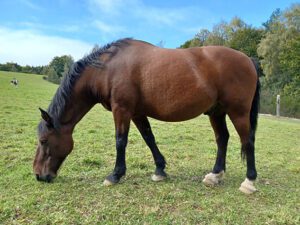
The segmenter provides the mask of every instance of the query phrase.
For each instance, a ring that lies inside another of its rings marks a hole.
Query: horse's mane
[[[47,111],[53,119],[54,127],[59,127],[59,119],[63,112],[66,105],[70,98],[72,94],[73,88],[76,82],[80,77],[82,73],[87,66],[92,66],[102,68],[105,66],[104,62],[100,61],[100,56],[106,53],[111,55],[111,57],[115,55],[121,47],[128,45],[131,38],[124,38],[126,39],[121,39],[111,43],[107,44],[103,47],[95,46],[90,53],[79,60],[73,64],[68,72],[64,77],[58,89],[51,102]]]

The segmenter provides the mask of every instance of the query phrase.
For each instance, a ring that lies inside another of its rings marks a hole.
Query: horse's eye
[[[48,140],[40,140],[40,143],[43,145],[47,144]]]

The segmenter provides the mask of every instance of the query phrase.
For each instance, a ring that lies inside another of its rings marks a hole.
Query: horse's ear
[[[54,127],[53,124],[53,120],[49,114],[44,110],[41,108],[38,109],[40,110],[42,119],[47,123],[47,126],[52,128]]]

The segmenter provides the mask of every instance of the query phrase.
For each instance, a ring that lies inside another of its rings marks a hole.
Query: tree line
[[[223,21],[215,25],[212,30],[202,29],[192,39],[187,41],[179,47],[182,48],[211,45],[220,45],[229,47],[243,52],[249,56],[255,58],[260,64],[262,69],[263,75],[260,79],[262,84],[261,99],[261,112],[275,114],[275,103],[277,94],[281,94],[282,114],[286,116],[292,116],[300,118],[300,4],[293,4],[291,7],[285,10],[276,9],[265,23],[260,28],[256,28],[246,23],[241,19],[237,17],[233,18],[230,22]]]
[[[33,66],[25,65],[27,66],[22,66],[16,63],[12,62],[8,62],[4,64],[0,64],[0,71],[5,71],[18,72],[34,74],[45,74],[45,70],[46,66]]]

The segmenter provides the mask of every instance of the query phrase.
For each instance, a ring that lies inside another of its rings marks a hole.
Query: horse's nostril
[[[43,181],[49,183],[53,180],[54,177],[49,174],[45,176],[42,176],[38,174],[35,174],[37,181]]]

